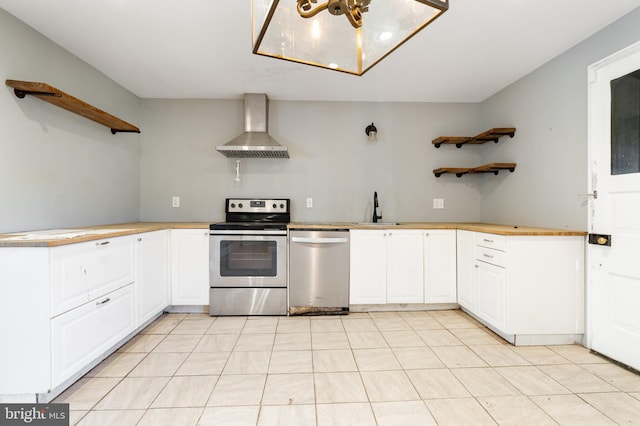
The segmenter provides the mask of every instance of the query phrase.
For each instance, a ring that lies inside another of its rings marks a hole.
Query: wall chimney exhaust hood
[[[288,149],[281,145],[268,134],[268,99],[266,94],[244,94],[245,122],[245,132],[222,146],[216,146],[217,151],[229,158],[289,158]]]

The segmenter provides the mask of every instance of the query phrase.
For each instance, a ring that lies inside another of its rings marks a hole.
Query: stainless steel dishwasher
[[[349,314],[349,290],[350,262],[349,231],[345,229],[301,229],[289,231],[289,315],[296,315]]]

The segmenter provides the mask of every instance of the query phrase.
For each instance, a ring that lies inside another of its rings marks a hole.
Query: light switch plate
[[[312,208],[313,206],[313,199],[311,198],[306,198],[306,207],[308,208]]]
[[[180,197],[178,196],[173,196],[172,199],[172,207],[176,208],[179,207],[180,207]]]

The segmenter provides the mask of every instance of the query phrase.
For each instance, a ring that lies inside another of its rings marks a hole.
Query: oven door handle
[[[347,243],[349,238],[322,238],[300,237],[291,237],[291,242],[303,243],[320,244],[328,244]]]

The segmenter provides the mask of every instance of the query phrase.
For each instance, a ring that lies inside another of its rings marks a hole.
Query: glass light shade
[[[253,53],[344,72],[356,75],[362,75],[435,19],[449,9],[448,0],[372,0],[367,11],[362,14],[362,28],[354,28],[344,15],[332,15],[326,9],[311,18],[303,18],[297,13],[297,0],[252,0],[252,31]],[[327,0],[319,0],[315,7]]]

